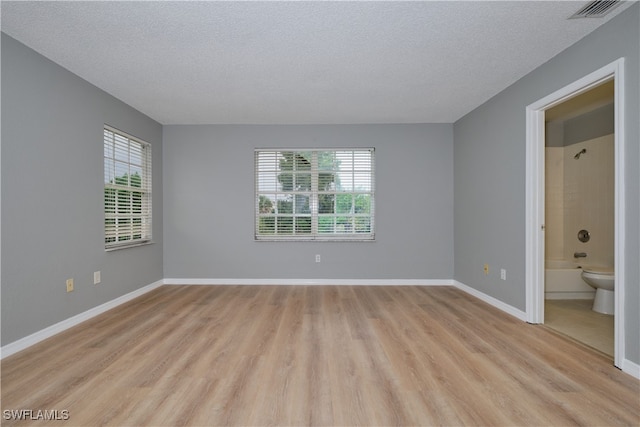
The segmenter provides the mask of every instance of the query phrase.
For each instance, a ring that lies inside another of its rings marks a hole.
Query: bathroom
[[[546,111],[545,160],[545,325],[596,349],[613,358],[614,349],[613,280],[615,220],[614,212],[615,174],[614,149],[614,83],[609,81]],[[587,284],[583,277],[600,276],[602,273],[611,278],[609,291],[608,283],[596,292],[596,287]]]

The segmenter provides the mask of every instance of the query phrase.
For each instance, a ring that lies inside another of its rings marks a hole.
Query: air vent
[[[596,0],[587,4],[574,14],[568,18],[570,19],[591,18],[599,18],[603,17],[616,7],[620,5],[621,1],[619,0]]]

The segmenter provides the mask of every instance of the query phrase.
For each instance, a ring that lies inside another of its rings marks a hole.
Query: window
[[[111,249],[139,244],[151,241],[152,228],[151,223],[152,216],[151,195],[151,146],[147,143],[110,127],[104,126],[104,198],[105,228],[105,249]]]
[[[306,150],[278,150],[258,149],[255,153],[256,198],[255,203],[255,240],[374,240],[374,149]]]

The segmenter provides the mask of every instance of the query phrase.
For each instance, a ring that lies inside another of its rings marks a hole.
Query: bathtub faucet
[[[574,254],[574,258],[583,258],[587,257],[587,254],[584,252],[575,252]]]

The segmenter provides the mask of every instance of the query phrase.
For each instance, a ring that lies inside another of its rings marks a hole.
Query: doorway
[[[613,272],[614,256],[614,83],[612,79],[545,111],[545,276],[544,325],[614,358],[614,292],[601,289],[598,301],[594,301],[596,290],[582,279],[582,271]]]
[[[545,293],[545,236],[546,232],[545,215],[545,119],[546,111],[609,81],[613,81],[615,118],[614,123],[614,194],[614,268],[615,274],[614,365],[621,368],[624,358],[624,291],[625,287],[624,272],[625,261],[624,256],[624,193],[624,120],[623,83],[624,58],[622,58],[553,93],[528,106],[526,110],[527,137],[526,146],[526,319],[530,323],[544,323]]]

